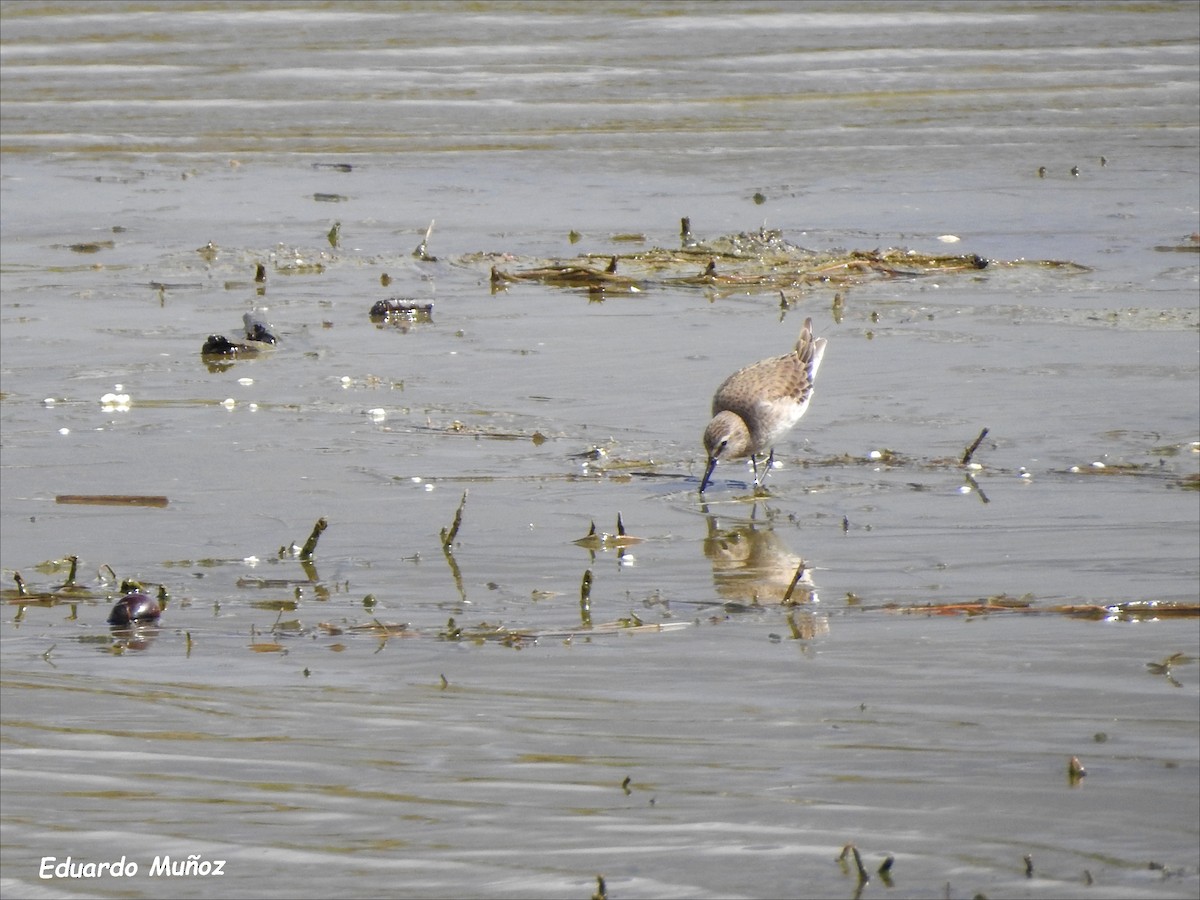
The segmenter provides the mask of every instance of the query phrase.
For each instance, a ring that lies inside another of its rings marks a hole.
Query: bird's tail
[[[815,378],[823,357],[827,341],[823,338],[813,338],[813,323],[811,318],[806,318],[795,348],[795,353],[808,370],[811,378]]]

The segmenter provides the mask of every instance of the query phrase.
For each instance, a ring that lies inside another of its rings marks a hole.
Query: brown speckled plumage
[[[810,317],[805,322],[794,349],[787,354],[759,361],[736,372],[722,383],[713,397],[712,418],[705,431],[703,441],[707,457],[707,468],[699,490],[703,493],[719,460],[750,457],[755,470],[755,486],[760,486],[756,456],[771,451],[775,442],[795,425],[804,414],[812,397],[815,378],[826,346],[825,338],[814,339]]]

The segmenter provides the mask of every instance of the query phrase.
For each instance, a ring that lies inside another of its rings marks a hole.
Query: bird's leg
[[[752,454],[751,458],[754,465],[755,481],[755,488],[761,487],[763,482],[773,466],[773,446],[764,465],[764,470],[760,480],[758,473],[756,456]]]

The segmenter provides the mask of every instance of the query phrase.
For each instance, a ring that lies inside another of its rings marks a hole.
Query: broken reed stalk
[[[592,571],[589,569],[584,572],[581,584],[580,607],[581,621],[583,628],[591,628],[592,624],[590,604],[592,579],[593,578]]]
[[[56,495],[55,503],[62,505],[110,505],[133,506],[166,507],[169,502],[167,496],[149,495]]]
[[[315,551],[317,543],[322,532],[326,529],[328,524],[326,519],[322,517],[315,524],[312,532],[302,548],[300,552],[300,560],[311,560]]]
[[[978,448],[988,433],[989,429],[985,426],[971,445],[964,452],[961,462],[962,465],[967,465],[970,461],[974,453]]]
[[[853,855],[858,871],[860,884],[864,884],[870,881],[870,875],[866,870],[861,857],[860,853],[856,847],[852,846]]]
[[[856,864],[858,873],[860,887],[864,885],[870,881],[870,876],[867,872],[864,865],[860,854],[857,848],[854,844],[847,844],[843,848],[841,853],[838,858],[838,862],[843,862],[848,855],[852,855]]]
[[[451,527],[448,529],[442,529],[440,533],[442,541],[443,548],[447,553],[451,552],[453,543],[456,537],[462,522],[463,513],[468,494],[468,490],[464,490],[461,500],[454,517]]]
[[[413,257],[424,261],[436,261],[436,258],[428,255],[428,243],[435,225],[435,220],[431,220],[423,238],[412,254]]]
[[[783,603],[790,603],[794,590],[806,571],[806,566],[803,560],[801,560],[793,577],[783,597]]]

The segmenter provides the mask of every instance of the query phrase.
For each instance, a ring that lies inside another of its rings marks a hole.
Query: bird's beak
[[[707,467],[703,478],[701,482],[699,492],[703,494],[711,479],[712,474],[717,464],[717,459],[715,456],[709,458]]]

